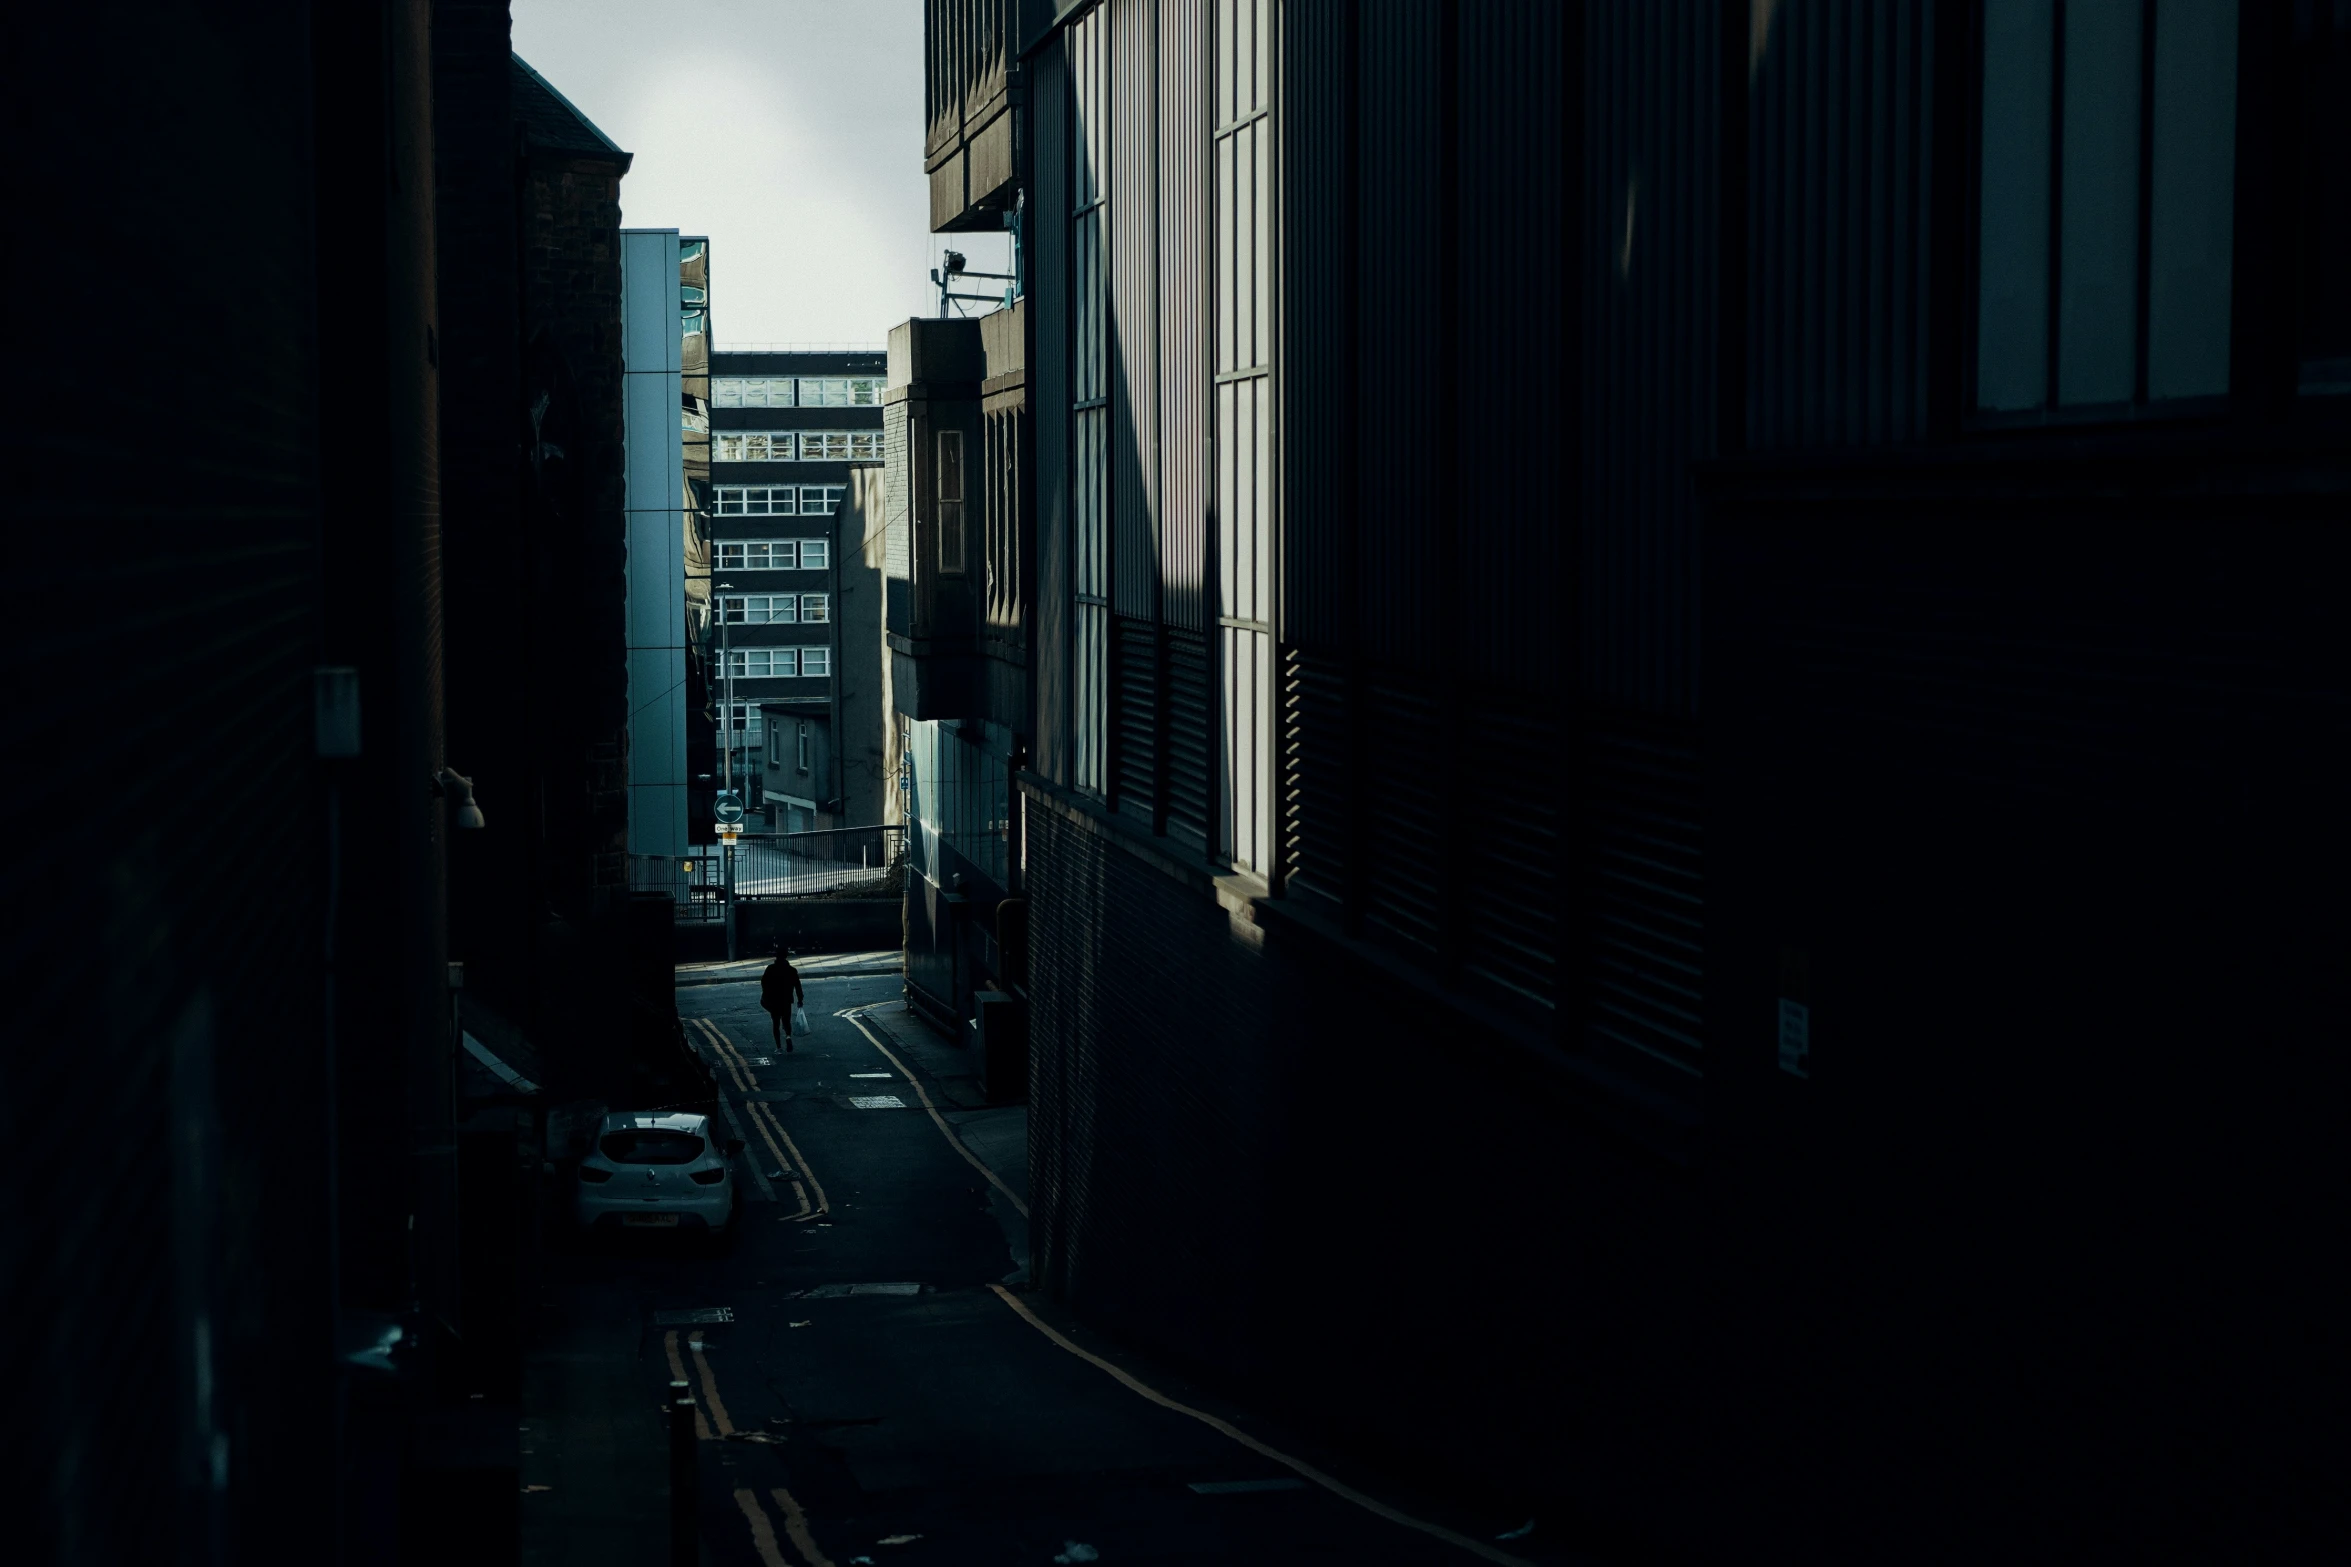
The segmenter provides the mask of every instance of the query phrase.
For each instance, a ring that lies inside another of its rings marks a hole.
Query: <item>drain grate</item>
[[[715,1307],[696,1308],[655,1313],[652,1320],[656,1327],[668,1327],[733,1323],[734,1317],[731,1307],[719,1306]]]
[[[906,1108],[905,1102],[897,1095],[854,1095],[845,1097],[845,1103],[852,1108],[864,1110],[895,1109]]]
[[[817,1287],[792,1293],[791,1299],[834,1299],[858,1296],[915,1296],[923,1292],[921,1283],[901,1282],[885,1283],[839,1284]]]

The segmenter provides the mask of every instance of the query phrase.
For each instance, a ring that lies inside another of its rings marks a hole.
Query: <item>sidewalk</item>
[[[799,960],[794,965],[804,979],[853,975],[876,975],[902,972],[903,954],[895,948],[861,953],[831,954]],[[748,959],[683,963],[676,965],[674,984],[680,987],[739,982],[757,978],[772,961],[771,955]]]
[[[1027,1210],[1030,1199],[1028,1156],[1028,1104],[988,1105],[980,1065],[973,1048],[951,1040],[900,1000],[863,1008],[857,1013],[919,1081],[958,1140],[1014,1194],[1017,1204],[1005,1201],[1001,1193],[991,1193],[991,1202],[1016,1266],[1015,1276],[1024,1282],[1030,1261]]]

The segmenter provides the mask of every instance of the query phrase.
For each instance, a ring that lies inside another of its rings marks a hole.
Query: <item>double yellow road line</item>
[[[835,1567],[815,1542],[805,1511],[785,1487],[775,1486],[769,1492],[784,1519],[784,1537],[802,1559],[798,1564],[781,1547],[773,1522],[755,1490],[741,1486],[732,1493],[749,1526],[753,1547],[766,1567]],[[706,1356],[700,1332],[689,1333],[683,1349],[690,1354],[703,1399],[696,1411],[696,1436],[702,1441],[738,1439],[738,1435]],[[673,1380],[687,1381],[678,1332],[671,1330],[664,1334],[664,1348]]]
[[[744,1054],[726,1032],[708,1017],[696,1017],[688,1019],[708,1040],[742,1095],[745,1115],[790,1182],[799,1209],[796,1213],[783,1216],[785,1222],[804,1222],[828,1215],[830,1205],[820,1181],[767,1102],[747,1097],[760,1089]]]

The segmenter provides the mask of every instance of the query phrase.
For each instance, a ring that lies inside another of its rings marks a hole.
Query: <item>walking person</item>
[[[793,1052],[795,1013],[803,1018],[804,992],[799,974],[790,962],[787,948],[779,943],[775,959],[763,972],[761,979],[761,1004],[771,1014],[771,1034],[787,1054]]]

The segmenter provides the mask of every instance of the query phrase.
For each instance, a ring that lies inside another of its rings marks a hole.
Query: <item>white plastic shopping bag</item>
[[[807,1033],[810,1027],[807,1013],[804,1004],[796,1001],[793,1005],[791,1026],[794,1033]]]

